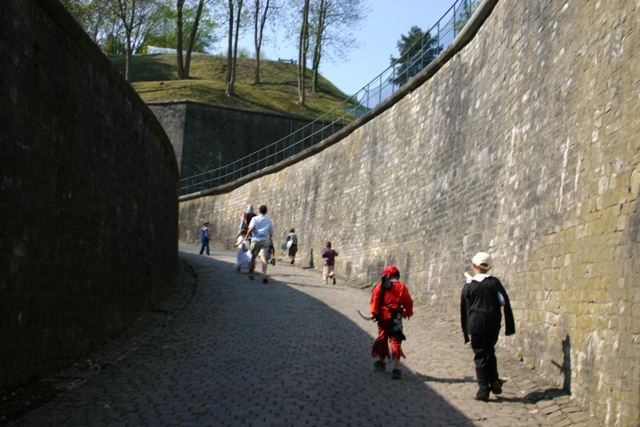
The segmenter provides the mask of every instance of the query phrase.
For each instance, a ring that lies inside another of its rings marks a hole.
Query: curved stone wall
[[[174,287],[177,274],[177,199],[179,180],[176,161],[170,142],[152,113],[56,0],[9,0],[3,2],[0,17],[0,176],[0,381],[0,390],[24,383],[33,378],[42,378],[71,363],[102,344],[161,300]]]
[[[336,138],[293,161],[224,188],[180,200],[180,239],[193,242],[201,219],[211,218],[216,246],[231,249],[240,214],[248,204],[268,204],[279,244],[293,226],[300,236],[300,259],[305,266],[320,264],[319,252],[328,239],[338,251],[337,277],[372,283],[385,264],[397,264],[414,296],[424,302],[423,310],[435,310],[457,319],[464,270],[470,271],[470,259],[477,250],[488,250],[495,256],[494,274],[503,280],[515,307],[517,335],[501,339],[501,344],[523,354],[525,362],[566,389],[605,425],[636,426],[639,419],[640,337],[640,249],[640,171],[640,124],[636,112],[640,98],[639,6],[626,1],[528,1],[484,1],[472,24],[477,25],[483,14],[491,13],[467,46],[430,66],[394,100],[348,127]],[[461,343],[461,357],[470,357]]]

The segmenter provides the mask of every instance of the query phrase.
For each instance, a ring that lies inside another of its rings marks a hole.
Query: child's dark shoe
[[[378,371],[384,371],[386,370],[386,366],[385,362],[380,361],[376,361],[374,364],[374,368]]]
[[[402,378],[401,371],[400,369],[393,369],[392,374],[393,379],[400,379]]]
[[[476,394],[475,398],[476,400],[485,401],[489,401],[489,396],[490,392],[488,388],[480,388]]]
[[[491,384],[491,392],[492,392],[496,395],[498,395],[502,393],[502,386],[503,384],[501,380],[497,380]]]

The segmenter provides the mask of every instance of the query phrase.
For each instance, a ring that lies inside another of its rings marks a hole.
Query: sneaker
[[[294,264],[294,260],[291,260],[290,264],[293,265]]]
[[[402,378],[401,371],[400,369],[393,369],[392,371],[392,375],[393,379],[400,379]]]
[[[491,384],[491,392],[492,392],[496,395],[498,395],[502,393],[502,385],[503,385],[502,381],[498,379],[499,380],[497,380]]]
[[[268,283],[268,278],[264,277],[262,281],[264,282],[262,283]]]
[[[337,284],[336,283],[336,280],[334,276],[333,281],[333,285]]]
[[[386,363],[381,361],[376,361],[374,364],[374,369],[376,369],[378,371],[385,371],[386,369]]]

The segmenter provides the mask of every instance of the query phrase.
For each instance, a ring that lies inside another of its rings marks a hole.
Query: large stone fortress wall
[[[246,110],[190,101],[173,101],[171,102],[157,102],[148,104],[169,136],[175,151],[181,176],[185,178],[228,165],[298,131],[312,121],[297,116]],[[318,134],[312,142],[320,142],[322,136]],[[343,127],[339,124],[335,124],[336,129]],[[295,141],[302,137],[297,134]]]
[[[211,217],[217,245],[231,249],[239,217],[248,204],[267,204],[276,228],[277,245],[293,225],[300,234],[300,261],[320,265],[319,253],[325,240],[331,240],[338,252],[337,276],[373,282],[384,265],[397,264],[414,296],[424,301],[424,310],[436,310],[456,319],[464,270],[470,271],[470,259],[477,250],[488,250],[495,256],[494,274],[502,279],[513,301],[518,334],[500,341],[542,373],[571,391],[572,395],[606,425],[638,426],[640,394],[640,200],[640,148],[638,110],[640,95],[640,15],[637,3],[624,0],[599,1],[499,1],[474,38],[436,72],[423,70],[430,78],[348,129],[317,153],[269,173],[199,198],[183,199],[180,210],[180,238],[194,241],[199,220]],[[492,7],[495,1],[485,1],[480,9]],[[470,357],[464,349],[461,336],[461,357]]]
[[[177,274],[178,171],[171,144],[152,113],[56,0],[8,0],[2,2],[0,19],[0,215],[0,388],[10,387],[55,372],[103,343],[162,299],[174,287]]]

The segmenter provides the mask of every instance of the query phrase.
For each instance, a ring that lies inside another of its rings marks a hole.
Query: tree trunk
[[[255,0],[255,9],[254,32],[254,42],[256,55],[255,72],[254,82],[257,86],[260,82],[260,57],[261,47],[263,39],[264,29],[270,3],[270,0],[266,1],[264,12],[260,16],[260,0]]]
[[[254,84],[259,85],[260,83],[260,51],[261,47],[257,46],[256,47],[256,60],[255,67]]]
[[[200,0],[199,3],[195,19],[194,24],[191,31],[188,48],[187,49],[185,64],[184,69],[185,78],[189,78],[190,63],[192,51],[194,46],[198,28],[201,17],[204,4],[204,0]]]
[[[229,10],[229,24],[228,45],[227,64],[226,83],[226,87],[225,94],[229,97],[233,96],[233,87],[231,83],[232,68],[233,42],[233,37],[234,13],[233,0],[228,0]]]
[[[231,82],[232,90],[235,83],[237,67],[238,45],[239,34],[241,14],[242,9],[243,5],[243,0],[238,0],[238,10],[236,15],[235,30],[235,36],[233,54],[233,64],[231,76]]]
[[[305,0],[302,16],[302,23],[300,32],[299,43],[298,80],[298,89],[299,99],[297,105],[303,109],[305,106],[305,82],[306,58],[308,50],[309,40],[308,21],[310,0]]]
[[[125,61],[125,80],[130,83],[130,75],[131,59],[132,55],[131,50],[131,35],[130,31],[127,30],[126,34],[126,38]]]
[[[186,0],[177,0],[177,34],[176,36],[177,40],[176,47],[177,63],[178,79],[184,79],[185,77],[184,66],[182,53],[183,47],[182,49],[183,42],[182,38],[183,28],[183,18],[182,14],[184,2]]]
[[[320,62],[322,55],[322,45],[326,19],[327,9],[326,0],[321,0],[320,3],[318,17],[318,22],[316,30],[314,52],[312,63],[312,92],[317,93],[319,67]]]

